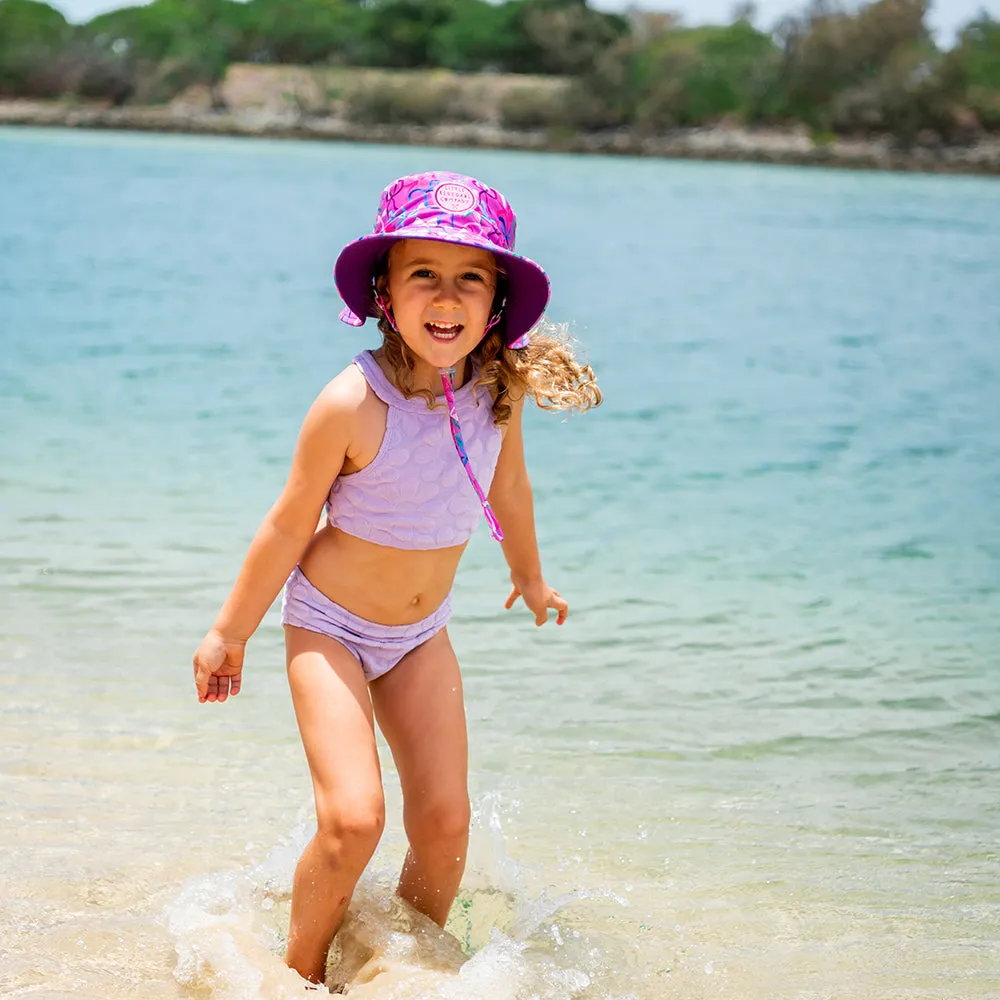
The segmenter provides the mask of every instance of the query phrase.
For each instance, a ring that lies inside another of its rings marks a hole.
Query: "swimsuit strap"
[[[421,395],[407,397],[403,393],[383,370],[369,349],[362,352],[353,359],[353,363],[362,373],[376,396],[389,406],[422,415],[435,413],[427,404],[425,397]],[[480,367],[473,363],[468,381],[455,391],[455,398],[463,403],[470,399],[477,405],[474,383]]]

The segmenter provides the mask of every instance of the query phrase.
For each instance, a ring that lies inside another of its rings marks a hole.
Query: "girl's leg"
[[[467,734],[460,669],[446,631],[442,631],[406,655],[391,671],[370,684],[370,692],[378,723],[390,747],[400,778],[403,795],[404,826],[410,843],[398,889],[399,895],[440,925],[444,926],[464,870],[469,833],[468,760]]]
[[[322,982],[330,943],[341,922],[356,883],[375,850],[384,826],[384,803],[369,694],[358,660],[334,639],[296,627],[285,626],[288,675],[294,707],[314,787],[318,831],[304,851],[295,872],[286,963],[309,981]]]

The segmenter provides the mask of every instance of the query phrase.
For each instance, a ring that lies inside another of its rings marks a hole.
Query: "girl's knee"
[[[410,842],[418,841],[426,843],[446,843],[463,842],[468,838],[471,819],[471,810],[468,795],[444,799],[437,799],[406,807],[405,825]]]
[[[363,868],[376,849],[385,825],[385,809],[383,796],[379,793],[354,799],[340,798],[327,804],[317,804],[317,840],[322,850],[336,863],[349,863],[352,859],[360,862]]]

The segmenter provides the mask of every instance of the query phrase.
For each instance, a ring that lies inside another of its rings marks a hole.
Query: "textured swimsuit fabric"
[[[389,407],[382,445],[371,463],[356,473],[337,477],[327,500],[327,522],[344,532],[374,543],[398,548],[427,550],[465,544],[482,519],[482,508],[453,443],[446,406],[430,409],[423,397],[406,398],[387,378],[369,351],[353,359],[375,393]],[[501,432],[493,420],[492,403],[486,390],[473,390],[475,374],[454,394],[469,461],[484,491],[488,493],[500,452]]]
[[[314,586],[297,565],[286,583],[282,600],[281,622],[334,638],[360,662],[366,679],[372,681],[391,670],[405,655],[431,638],[446,626],[451,614],[451,594],[430,614],[415,623],[389,626],[363,619],[331,600]]]

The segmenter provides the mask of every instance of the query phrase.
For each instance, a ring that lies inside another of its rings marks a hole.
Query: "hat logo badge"
[[[476,204],[476,197],[472,190],[464,185],[456,183],[445,183],[438,186],[434,193],[434,199],[440,208],[450,213],[462,213],[467,212]]]

